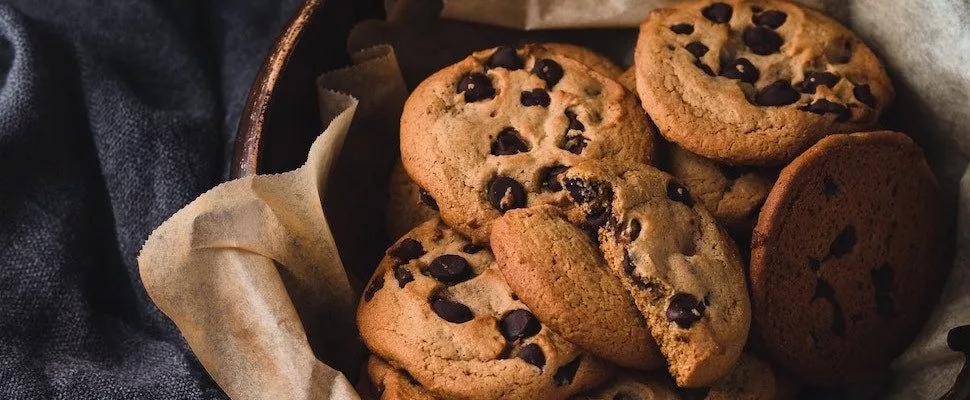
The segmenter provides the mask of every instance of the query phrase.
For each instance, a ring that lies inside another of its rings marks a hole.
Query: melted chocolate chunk
[[[543,170],[541,174],[541,189],[546,191],[557,192],[562,190],[563,188],[559,180],[560,176],[569,168],[562,165],[553,165],[555,166],[548,167]]]
[[[471,243],[468,243],[463,246],[461,250],[465,253],[470,254],[475,254],[484,249],[484,247],[482,246]]]
[[[634,263],[630,257],[629,251],[625,251],[623,261],[623,269],[626,274],[632,275],[636,267]]]
[[[636,240],[639,236],[641,229],[641,224],[638,219],[633,218],[629,223],[627,227],[623,232],[622,241],[625,243],[630,243]]]
[[[667,186],[667,197],[671,200],[684,204],[689,207],[693,207],[694,202],[687,188],[683,186],[675,181],[671,180]]]
[[[393,276],[397,281],[400,288],[404,288],[406,285],[414,280],[413,274],[411,272],[405,265],[395,265],[393,268]]]
[[[577,155],[581,154],[588,145],[589,139],[581,134],[575,134],[571,130],[564,138],[561,148],[570,152]]]
[[[821,278],[817,278],[813,299],[822,299],[828,302],[832,308],[833,317],[830,328],[833,334],[844,337],[845,331],[845,318],[843,310],[841,306],[837,301],[835,297],[835,291],[828,282]]]
[[[473,276],[473,270],[466,259],[458,255],[450,254],[445,254],[434,259],[429,265],[427,271],[429,275],[441,282],[451,285],[465,281],[469,279]]]
[[[709,50],[707,46],[702,43],[696,41],[689,43],[685,46],[685,49],[697,58],[703,57]]]
[[[830,253],[833,257],[838,258],[851,252],[856,242],[856,233],[853,225],[846,225],[843,229],[833,240],[829,248]]]
[[[432,310],[441,318],[452,323],[462,323],[470,321],[474,318],[474,315],[468,307],[460,303],[439,297],[433,297],[430,302]]]
[[[795,103],[801,96],[787,81],[779,80],[763,88],[755,97],[755,103],[764,106],[782,106]]]
[[[805,75],[805,79],[797,85],[796,85],[801,92],[805,93],[814,94],[818,86],[823,85],[827,87],[832,88],[836,85],[841,78],[837,75],[827,72],[810,72]]]
[[[531,91],[522,91],[520,97],[520,103],[524,106],[528,107],[535,106],[548,107],[551,101],[549,93],[542,89],[534,89]]]
[[[411,260],[419,258],[426,253],[421,243],[415,239],[409,238],[405,238],[395,247],[390,250],[388,254],[398,259],[400,263],[406,263]]]
[[[828,175],[823,177],[822,185],[822,189],[823,193],[827,197],[836,195],[840,192],[839,187],[834,180],[832,176]]]
[[[708,66],[699,60],[695,60],[694,65],[700,69],[706,74],[709,76],[716,76],[716,75],[712,69]]]
[[[667,319],[675,323],[681,328],[686,329],[690,328],[693,324],[703,318],[703,312],[706,307],[703,303],[699,303],[696,297],[688,293],[677,293],[671,299],[666,312]]]
[[[720,2],[716,2],[707,7],[702,10],[702,15],[709,20],[715,23],[725,23],[729,22],[734,11],[730,5]]]
[[[819,99],[808,105],[800,108],[802,110],[811,112],[817,114],[824,114],[828,113],[836,115],[836,122],[843,122],[848,120],[851,115],[849,109],[844,105],[836,103],[823,99]]]
[[[577,372],[581,362],[581,356],[578,356],[576,359],[560,367],[554,374],[554,382],[556,386],[565,386],[571,384]]]
[[[816,272],[820,270],[821,266],[821,261],[812,257],[808,257],[808,263],[811,269]]]
[[[487,196],[491,205],[497,210],[504,212],[512,209],[524,207],[526,203],[526,191],[520,183],[511,178],[503,176],[497,176],[489,183]]]
[[[383,275],[375,277],[367,288],[364,292],[364,300],[368,302],[372,299],[377,292],[384,286],[384,279]]]
[[[875,97],[872,95],[869,84],[864,84],[853,87],[853,94],[856,99],[871,108],[876,108],[876,102]]]
[[[514,128],[506,127],[498,134],[491,146],[491,155],[511,155],[523,152],[529,152],[529,147],[522,139]]]
[[[550,59],[543,59],[536,62],[533,68],[532,73],[539,77],[541,79],[545,81],[548,89],[552,89],[562,78],[564,75],[564,70],[558,63]]]
[[[578,120],[578,116],[574,112],[570,110],[566,110],[564,114],[567,118],[568,122],[567,129],[567,134],[570,130],[574,130],[578,131],[583,132],[585,131],[585,126],[582,122]]]
[[[680,23],[672,26],[669,28],[675,33],[681,35],[688,35],[693,33],[694,29],[693,25],[686,23]]]
[[[763,26],[773,29],[777,29],[785,23],[787,18],[787,14],[781,11],[775,10],[769,10],[754,15],[752,18],[752,22],[756,25]]]
[[[502,335],[509,341],[515,341],[533,336],[541,330],[541,326],[539,322],[530,311],[523,309],[517,309],[506,314],[499,323]]]
[[[489,58],[486,64],[489,68],[505,68],[509,70],[516,70],[524,68],[524,63],[521,57],[519,57],[515,48],[510,46],[499,46],[496,50]]]
[[[754,84],[759,78],[760,74],[757,68],[746,58],[738,58],[738,59],[728,63],[724,63],[720,72],[720,75],[731,79],[735,79]]]
[[[439,208],[434,198],[428,192],[423,189],[419,189],[419,198],[422,203],[436,211],[439,211]]]
[[[545,357],[541,348],[536,343],[531,343],[521,348],[516,357],[526,362],[537,367],[541,370],[545,364]]]
[[[459,81],[457,87],[457,93],[464,93],[464,97],[465,101],[470,103],[492,98],[496,93],[491,81],[488,76],[482,73],[471,73],[462,77]]]
[[[772,30],[761,26],[752,27],[746,28],[743,34],[743,40],[746,46],[754,53],[760,55],[769,55],[778,52],[783,43],[783,39],[779,34]]]

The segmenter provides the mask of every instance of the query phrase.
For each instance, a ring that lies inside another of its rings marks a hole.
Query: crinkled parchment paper
[[[352,199],[362,193],[382,193],[386,173],[397,152],[397,123],[406,91],[437,69],[457,61],[473,51],[501,44],[547,41],[569,42],[597,49],[624,67],[629,65],[638,23],[650,9],[672,2],[668,0],[385,0],[388,20],[362,22],[351,32],[347,48],[354,53],[355,66],[322,76],[319,81],[321,113],[327,129],[314,143],[305,166],[281,175],[248,177],[218,185],[167,220],[149,239],[138,260],[146,288],[161,310],[171,317],[214,380],[233,398],[355,399],[356,394],[338,370],[356,374],[364,358],[352,319],[357,298],[338,255],[336,242],[345,261],[377,260],[384,240],[375,238],[371,230],[348,228],[351,223],[369,227],[383,226],[380,216]],[[886,113],[886,126],[909,133],[923,146],[955,212],[955,265],[940,300],[918,340],[896,361],[890,399],[937,399],[951,386],[964,358],[946,347],[945,336],[951,327],[970,323],[970,217],[970,175],[965,174],[970,145],[970,69],[970,4],[962,0],[915,2],[904,0],[803,0],[854,28],[885,60],[898,93],[896,102]],[[337,172],[330,173],[346,137]],[[609,28],[561,31],[551,28]],[[388,42],[395,51],[377,45]]]

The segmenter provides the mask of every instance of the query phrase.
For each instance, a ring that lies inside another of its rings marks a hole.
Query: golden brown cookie
[[[685,387],[706,387],[728,374],[735,364],[747,339],[750,317],[749,302],[742,263],[732,241],[704,208],[700,207],[684,186],[666,173],[642,164],[625,164],[596,161],[586,161],[564,172],[560,180],[576,207],[570,211],[570,219],[597,238],[613,273],[619,277],[647,322],[653,336],[669,364],[669,371],[679,385]]]
[[[668,144],[667,149],[667,157],[668,171],[688,188],[690,192],[715,218],[719,222],[731,232],[745,232],[749,235],[757,217],[757,213],[767,196],[778,172],[769,169],[752,167],[732,166],[716,162],[689,152],[674,144]]]
[[[783,169],[764,206],[753,235],[750,274],[754,321],[765,348],[780,365],[808,383],[827,386],[861,381],[884,372],[890,362],[911,342],[937,298],[939,283],[947,271],[943,259],[946,227],[939,190],[920,148],[902,133],[884,131],[828,136]]]
[[[872,127],[882,111],[893,100],[894,91],[883,67],[871,50],[853,33],[834,20],[807,7],[781,0],[699,0],[679,3],[652,11],[641,27],[635,57],[637,86],[643,106],[666,138],[701,156],[736,165],[782,165],[826,135],[864,130]]]
[[[367,365],[367,373],[374,388],[379,395],[379,400],[437,400],[432,394],[422,387],[411,377],[404,371],[397,369],[390,365],[385,361],[375,356],[371,355],[368,360]]]
[[[427,192],[422,189],[408,176],[401,163],[397,162],[393,168],[388,181],[388,198],[385,209],[385,228],[390,238],[397,239],[418,225],[437,216],[437,205],[435,201]]]
[[[419,85],[407,100],[401,122],[401,149],[403,162],[408,174],[436,200],[443,220],[478,243],[487,243],[492,221],[507,210],[561,201],[562,194],[549,189],[557,173],[585,159],[605,159],[632,162],[650,162],[654,151],[654,132],[633,95],[615,81],[568,57],[539,45],[526,45],[518,49],[503,47],[477,52],[465,59],[434,74]]]
[[[541,205],[532,208],[511,210],[493,224],[491,244],[498,265],[510,286],[538,317],[569,341],[604,359],[625,367],[645,369],[663,368],[664,362],[643,317],[619,279],[610,272],[597,246],[586,233],[568,221],[555,206]]]
[[[357,321],[361,337],[371,352],[408,374],[431,393],[442,398],[521,399],[542,398],[563,399],[594,387],[608,378],[609,367],[594,356],[585,353],[540,322],[510,289],[495,266],[491,252],[486,248],[474,245],[436,218],[414,229],[390,248],[365,289],[357,312]]]
[[[618,77],[617,81],[629,90],[635,93],[637,92],[636,84],[636,70],[634,66],[631,66]]]
[[[576,396],[574,400],[682,400],[674,390],[668,377],[659,375],[655,373],[645,373],[641,371],[629,371],[617,375],[608,383],[600,388],[584,395]]]
[[[584,47],[565,43],[544,43],[540,45],[549,51],[563,55],[581,63],[588,67],[594,71],[615,80],[623,74],[623,70],[610,60],[604,56],[594,51]]]

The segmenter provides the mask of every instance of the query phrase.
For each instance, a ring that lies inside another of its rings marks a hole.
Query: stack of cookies
[[[715,2],[702,0],[654,10],[641,27],[634,65],[626,72],[593,51],[565,44],[534,44],[483,50],[430,76],[409,96],[401,120],[401,161],[390,178],[387,230],[396,240],[364,289],[357,316],[360,334],[372,354],[365,369],[381,399],[774,399],[792,391],[775,384],[776,373],[795,386],[834,387],[878,380],[915,335],[936,298],[943,270],[943,221],[939,190],[919,148],[903,133],[873,130],[883,109],[893,100],[893,89],[879,60],[859,38],[830,18],[796,4],[772,0]]]

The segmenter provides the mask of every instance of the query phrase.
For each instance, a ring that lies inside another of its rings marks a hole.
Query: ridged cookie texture
[[[409,175],[437,201],[442,220],[477,243],[487,243],[492,221],[507,210],[562,201],[564,196],[554,190],[556,176],[564,169],[586,159],[603,159],[650,163],[654,152],[655,132],[637,103],[636,97],[611,78],[597,72],[578,61],[539,45],[526,45],[519,48],[503,47],[481,51],[430,76],[415,89],[406,102],[401,121],[401,145],[402,161]]]
[[[857,36],[834,20],[809,8],[781,0],[702,0],[679,3],[652,11],[642,25],[635,53],[636,83],[643,106],[666,138],[701,156],[731,164],[752,165],[784,165],[825,135],[871,129],[882,111],[894,99],[894,91],[885,70],[875,55]]]
[[[374,354],[407,373],[436,397],[444,399],[563,399],[594,387],[608,378],[609,367],[594,356],[585,353],[540,322],[505,283],[488,249],[473,244],[436,218],[416,228],[391,247],[365,289],[358,309],[357,320],[362,340]]]
[[[588,231],[597,239],[611,269],[627,289],[651,330],[652,335],[669,364],[669,371],[680,387],[707,387],[728,373],[735,364],[747,339],[750,320],[750,309],[742,262],[732,241],[704,208],[700,207],[685,187],[668,174],[646,165],[588,161],[567,170],[561,177],[561,182],[576,206],[570,213],[571,220]]]
[[[804,153],[782,171],[763,208],[753,235],[750,275],[754,325],[766,349],[775,361],[799,378],[816,385],[826,386],[864,381],[887,370],[889,364],[914,338],[939,294],[939,285],[946,273],[945,252],[947,227],[940,192],[921,150],[903,133],[885,131],[828,136]]]
[[[661,368],[665,364],[643,317],[619,279],[610,271],[596,243],[582,230],[568,221],[561,211],[550,205],[541,205],[531,208],[511,210],[493,224],[491,244],[498,265],[508,283],[537,316],[569,341],[604,359],[625,367],[645,369]]]

